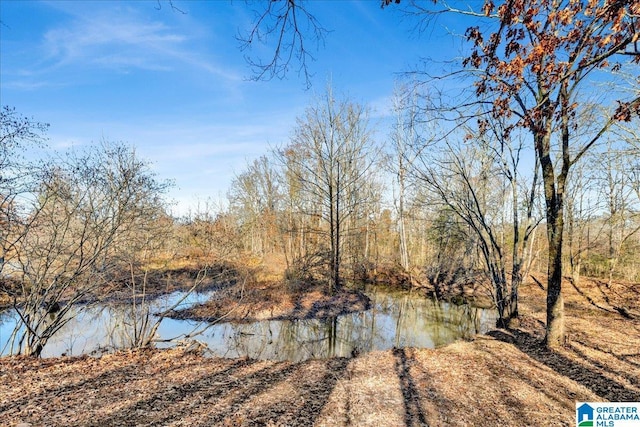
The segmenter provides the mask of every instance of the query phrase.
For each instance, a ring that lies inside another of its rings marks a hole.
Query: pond
[[[494,311],[463,305],[455,305],[426,298],[416,293],[388,291],[374,288],[367,293],[372,300],[372,308],[366,311],[346,314],[326,319],[262,321],[244,324],[223,323],[210,325],[205,323],[186,320],[164,319],[156,333],[157,347],[167,347],[175,344],[162,341],[191,334],[204,329],[195,339],[207,345],[211,355],[225,357],[248,357],[258,359],[302,361],[307,359],[340,356],[350,356],[355,353],[402,347],[436,348],[457,340],[469,338],[478,333],[484,333],[495,326],[496,318]],[[106,350],[125,347],[130,343],[133,320],[131,305],[103,305],[84,309],[51,339],[43,351],[42,357],[87,354],[100,354]],[[0,312],[0,350],[5,354],[9,353],[8,343],[17,320],[13,311]],[[180,300],[185,294],[176,292],[151,301],[149,309],[152,314],[158,312]],[[213,292],[191,294],[183,303],[183,307],[205,301]]]

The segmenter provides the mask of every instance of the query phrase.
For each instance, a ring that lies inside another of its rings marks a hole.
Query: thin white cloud
[[[133,68],[144,69],[152,71],[171,71],[172,67],[158,63],[153,63],[148,61],[144,58],[119,53],[115,54],[108,54],[95,59],[92,63],[110,68],[114,68],[125,71]]]
[[[194,206],[194,198],[196,194],[202,197],[225,195],[235,175],[243,170],[248,161],[268,153],[271,146],[286,141],[294,123],[295,111],[282,111],[256,115],[251,123],[243,117],[224,116],[217,121],[206,120],[202,117],[191,118],[177,117],[173,120],[157,117],[127,121],[107,122],[93,122],[86,120],[70,124],[63,128],[57,123],[51,135],[50,145],[56,149],[91,145],[102,139],[110,141],[125,141],[134,146],[140,157],[150,161],[159,179],[172,179],[176,185],[169,196],[177,201],[182,211]],[[100,129],[105,130],[99,136]]]
[[[60,86],[54,83],[40,80],[36,81],[16,80],[12,80],[6,81],[6,78],[3,82],[2,86],[7,89],[11,89],[23,91],[33,91],[44,88],[49,87],[56,86]]]
[[[69,14],[69,20],[60,21],[57,27],[50,29],[43,35],[41,45],[41,61],[29,71],[41,76],[55,71],[87,68],[108,69],[124,72],[139,70],[160,71],[181,71],[187,66],[229,81],[242,81],[242,73],[230,71],[227,67],[221,67],[211,53],[207,51],[200,39],[206,36],[201,29],[195,29],[195,25],[171,26],[158,20],[153,20],[132,8],[115,8],[104,10],[97,10],[92,13],[63,10]]]

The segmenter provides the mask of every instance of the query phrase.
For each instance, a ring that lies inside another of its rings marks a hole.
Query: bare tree
[[[328,241],[329,289],[332,291],[341,286],[342,281],[341,270],[344,241],[354,230],[349,228],[349,220],[360,213],[371,203],[371,192],[367,190],[373,182],[374,149],[368,127],[366,111],[363,106],[344,100],[336,100],[330,88],[318,104],[308,108],[304,117],[300,119],[290,146],[280,152],[283,162],[287,167],[291,177],[298,183],[300,192],[311,202],[309,206],[310,210],[303,213],[315,216],[322,227],[315,231],[326,236]],[[294,157],[286,157],[287,150],[293,150],[298,154]]]
[[[15,254],[14,246],[16,238],[20,236],[18,229],[21,225],[20,214],[19,197],[28,191],[32,182],[34,167],[26,162],[22,155],[23,150],[40,146],[44,143],[48,124],[37,122],[32,119],[22,116],[13,108],[4,106],[0,112],[0,275],[3,274],[3,268]],[[5,286],[3,282],[0,277],[0,286]]]
[[[429,5],[412,2],[415,12],[423,16],[427,25],[442,13],[452,13],[470,20],[465,36],[472,46],[455,75],[467,73],[473,78],[475,95],[456,100],[458,108],[481,104],[487,106],[486,115],[481,117],[474,116],[477,110],[466,110],[472,114],[464,116],[467,120],[479,119],[480,131],[487,127],[487,119],[500,117],[511,122],[505,129],[507,134],[521,128],[529,132],[539,163],[545,200],[548,247],[547,323],[546,342],[550,348],[564,343],[564,305],[562,295],[562,255],[564,228],[564,202],[570,169],[619,121],[631,121],[640,110],[640,99],[636,84],[626,80],[616,92],[609,92],[599,100],[608,113],[603,119],[578,129],[576,119],[594,105],[592,101],[585,102],[585,94],[580,90],[591,84],[601,83],[606,70],[610,73],[606,79],[612,82],[614,73],[640,60],[638,45],[638,20],[640,5],[636,0],[627,0],[612,2],[546,1],[542,2],[530,0],[514,2],[486,0],[482,2],[459,2],[460,8],[452,7],[446,2],[437,1]]]
[[[414,174],[436,195],[432,202],[442,204],[466,224],[477,241],[487,276],[492,286],[492,295],[498,311],[500,325],[505,325],[509,319],[518,316],[518,289],[527,271],[530,240],[539,220],[536,214],[537,172],[526,182],[522,174],[520,162],[524,146],[520,138],[505,139],[498,123],[494,121],[491,136],[485,132],[472,143],[445,141],[420,153]],[[512,264],[508,271],[508,259]]]
[[[418,128],[420,121],[419,116],[420,112],[417,105],[417,95],[414,88],[404,87],[396,90],[393,107],[396,115],[396,122],[393,128],[391,139],[395,156],[395,163],[392,167],[396,180],[398,194],[395,199],[398,222],[400,262],[405,271],[409,271],[410,261],[406,225],[406,208],[407,188],[409,184],[408,175],[415,159],[414,147],[425,144]]]
[[[63,159],[42,165],[38,187],[27,201],[28,206],[14,246],[18,271],[13,275],[21,284],[20,294],[14,296],[13,307],[21,320],[14,331],[12,351],[38,357],[51,337],[69,321],[78,303],[86,303],[107,291],[112,279],[122,266],[134,239],[156,218],[162,207],[162,195],[168,184],[156,181],[147,164],[136,157],[134,151],[123,145],[106,144],[82,154],[70,151]]]
[[[602,102],[608,111],[605,118],[576,134],[576,115],[591,105],[580,98],[580,89],[601,80],[605,71],[615,73],[627,64],[640,62],[640,45],[638,29],[640,6],[637,0],[604,1],[496,1],[492,0],[449,2],[435,0],[431,2],[410,1],[410,8],[423,18],[426,27],[444,13],[453,13],[470,20],[465,36],[472,46],[461,65],[475,77],[474,90],[480,102],[490,106],[487,115],[509,119],[513,122],[504,130],[524,129],[529,132],[538,157],[545,200],[548,248],[546,344],[551,348],[564,343],[564,304],[562,294],[562,279],[565,193],[571,168],[619,121],[630,121],[640,110],[640,96],[637,92],[637,82],[629,80],[625,90],[603,97]],[[277,16],[286,18],[300,1],[287,0],[288,8]],[[474,99],[466,98],[458,104],[477,103]],[[382,0],[380,5],[387,6],[394,1]],[[280,25],[275,27],[287,33],[287,28]],[[294,28],[293,35],[301,34]],[[289,22],[283,19],[275,22]]]
[[[633,220],[639,218],[640,204],[640,193],[638,189],[638,168],[639,151],[633,147],[623,146],[614,147],[610,138],[605,151],[598,156],[596,174],[602,183],[600,187],[603,191],[601,196],[605,201],[606,208],[605,232],[607,239],[607,264],[608,285],[610,286],[622,256],[624,247],[631,237],[640,231],[640,223]]]
[[[2,171],[0,178],[4,183],[15,174],[15,168],[20,165],[19,160],[21,160],[20,151],[29,146],[41,146],[45,140],[45,135],[49,125],[45,123],[41,123],[17,113],[15,109],[8,106],[3,106],[0,112],[0,171]]]
[[[202,259],[207,263],[224,262],[232,260],[238,253],[242,246],[241,241],[242,230],[238,228],[238,220],[234,213],[226,212],[210,200],[198,204],[196,208],[180,221],[178,228],[180,247],[185,250],[187,259]]]
[[[246,170],[240,174],[233,180],[228,196],[230,203],[230,209],[241,219],[244,230],[244,234],[250,237],[249,249],[254,253],[262,255],[266,253],[273,252],[280,241],[278,220],[279,215],[282,211],[281,205],[283,199],[280,188],[280,172],[273,164],[273,160],[266,156],[262,156],[248,165]]]
[[[597,224],[596,218],[601,207],[599,199],[592,197],[596,193],[597,183],[593,172],[595,168],[595,162],[592,155],[586,161],[573,168],[569,184],[567,188],[566,207],[566,241],[569,261],[570,275],[575,286],[579,285],[584,260],[597,241],[603,227]]]

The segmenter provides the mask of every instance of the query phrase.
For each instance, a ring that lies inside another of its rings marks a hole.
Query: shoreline
[[[94,358],[88,356],[35,359],[15,356],[0,358],[0,424],[63,425],[92,426],[106,425],[237,426],[279,425],[296,426],[464,425],[515,426],[524,423],[543,426],[568,425],[575,421],[575,401],[640,401],[640,357],[635,349],[640,347],[640,318],[628,319],[598,300],[598,281],[586,282],[578,292],[567,286],[565,295],[567,315],[566,322],[568,338],[566,346],[552,351],[544,347],[544,291],[532,282],[522,287],[521,316],[517,326],[509,329],[496,329],[467,341],[460,341],[435,349],[401,348],[360,354],[350,358],[315,359],[302,362],[284,362],[204,357],[196,346],[164,350],[152,349],[119,352]],[[612,288],[621,299],[616,304],[637,300],[640,284],[616,284]]]

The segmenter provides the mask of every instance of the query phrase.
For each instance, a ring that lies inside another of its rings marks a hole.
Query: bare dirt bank
[[[325,318],[332,317],[347,313],[368,310],[371,305],[370,299],[362,292],[344,289],[328,294],[322,286],[315,286],[302,290],[291,291],[287,290],[285,285],[279,282],[255,282],[243,286],[237,285],[215,295],[208,301],[188,309],[176,311],[170,317],[181,319],[187,319],[205,321],[215,321],[221,319],[230,322],[250,322],[264,320],[279,320]]]

